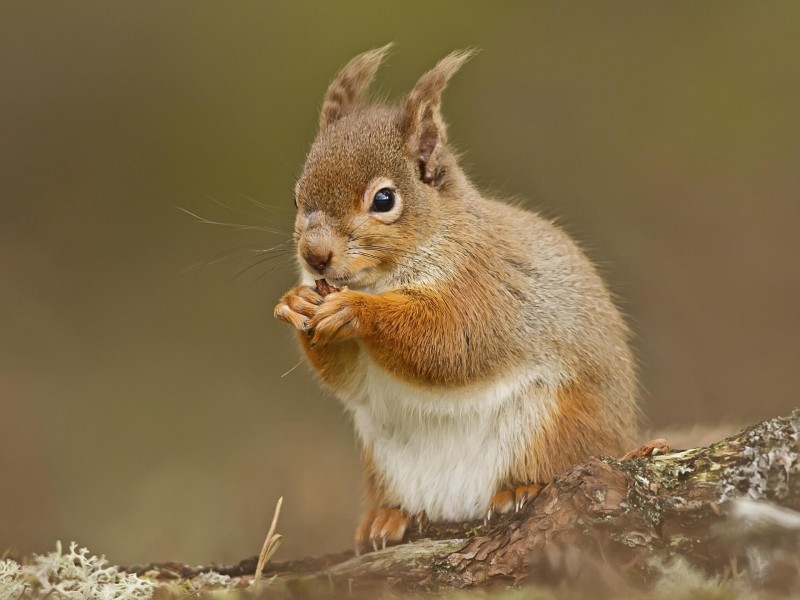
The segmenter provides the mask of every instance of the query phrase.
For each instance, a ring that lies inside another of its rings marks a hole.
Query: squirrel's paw
[[[327,295],[319,306],[310,321],[308,327],[311,347],[322,346],[328,343],[346,340],[355,337],[357,333],[357,320],[352,305],[353,295],[358,293],[344,289],[344,290]]]
[[[282,298],[274,310],[274,316],[301,331],[308,331],[310,319],[313,317],[323,300],[314,288],[307,286],[298,286],[286,293]]]
[[[496,514],[506,514],[513,511],[518,512],[528,502],[536,498],[544,487],[544,484],[533,483],[535,484],[520,485],[513,488],[504,490],[496,494],[492,497],[485,521],[487,522]]]
[[[402,542],[407,528],[413,519],[405,510],[398,508],[378,508],[367,511],[362,517],[355,533],[355,549],[357,554],[371,550],[385,549],[387,545],[398,544]]]
[[[621,457],[621,460],[626,460],[634,458],[650,457],[653,456],[667,454],[671,452],[671,445],[666,439],[660,438],[650,441],[638,448],[627,453]]]

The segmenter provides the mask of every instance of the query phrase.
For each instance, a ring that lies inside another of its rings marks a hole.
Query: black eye
[[[374,212],[388,212],[394,207],[395,201],[395,191],[389,188],[382,188],[377,192],[373,198],[371,209]]]

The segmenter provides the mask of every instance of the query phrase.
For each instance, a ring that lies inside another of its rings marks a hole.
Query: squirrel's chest
[[[358,434],[371,455],[376,469],[386,488],[386,498],[412,513],[423,511],[433,520],[461,520],[483,518],[491,497],[503,483],[515,461],[523,459],[532,437],[546,415],[547,403],[531,398],[536,389],[529,376],[519,376],[472,388],[429,390],[410,386],[394,378],[369,360],[360,366],[365,369],[361,401],[350,405]]]

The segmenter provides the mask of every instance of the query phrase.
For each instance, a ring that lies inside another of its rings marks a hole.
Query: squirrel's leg
[[[572,380],[557,387],[549,392],[551,408],[545,420],[532,436],[527,445],[526,455],[517,461],[505,481],[539,482],[552,480],[553,476],[592,456],[607,455],[618,456],[634,434],[635,425],[623,413],[623,418],[609,419],[606,414],[608,407],[614,407],[614,402],[608,397],[612,392],[602,385],[586,377]],[[537,483],[502,491],[492,498],[487,517],[495,513],[503,513],[519,509],[537,495],[543,486]],[[669,447],[665,440],[655,440],[649,444],[628,454],[626,458],[649,455]]]
[[[362,452],[362,460],[366,477],[366,505],[372,507],[363,513],[355,532],[355,550],[357,554],[368,551],[381,549],[389,545],[397,544],[402,542],[408,527],[414,519],[408,512],[396,506],[392,506],[387,497],[385,487],[377,472],[370,451],[365,448]]]

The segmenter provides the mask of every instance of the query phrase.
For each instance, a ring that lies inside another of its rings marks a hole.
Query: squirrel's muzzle
[[[330,264],[333,257],[333,253],[332,251],[307,248],[303,253],[303,258],[309,265],[313,269],[322,275]]]
[[[298,252],[301,259],[315,272],[323,276],[337,258],[341,259],[344,250],[341,246],[341,240],[330,217],[321,211],[315,211],[303,216],[301,228],[302,232],[298,241]]]

